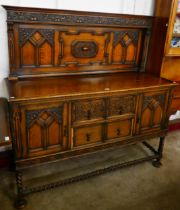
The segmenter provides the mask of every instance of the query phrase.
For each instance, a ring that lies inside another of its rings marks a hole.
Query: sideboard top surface
[[[67,77],[57,77],[37,78],[9,81],[7,79],[7,84],[9,91],[9,101],[15,101],[33,99],[47,98],[60,97],[75,97],[83,95],[91,95],[105,93],[110,94],[114,92],[132,91],[136,91],[142,89],[151,89],[156,87],[161,88],[172,86],[177,86],[170,81],[145,73],[139,73],[131,72],[129,73],[110,74],[100,75],[79,76]]]

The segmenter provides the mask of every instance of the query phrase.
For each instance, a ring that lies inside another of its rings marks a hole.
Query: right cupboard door
[[[143,96],[141,109],[140,114],[140,132],[145,132],[156,129],[157,130],[159,130],[163,128],[164,123],[166,115],[167,100],[167,96],[166,92],[161,92],[153,93],[155,92],[151,92],[149,93],[145,93]]]

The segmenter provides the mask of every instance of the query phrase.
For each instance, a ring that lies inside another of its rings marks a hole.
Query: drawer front
[[[121,97],[113,97],[109,99],[108,116],[114,116],[126,114],[131,113],[135,113],[136,97],[137,96],[125,96]]]
[[[103,119],[103,118],[105,114],[105,104],[104,100],[100,99],[96,99],[98,100],[86,100],[78,102],[73,102],[72,107],[73,122],[78,121],[84,121],[96,119]]]
[[[132,135],[132,131],[133,119],[127,119],[129,120],[125,120],[113,122],[108,124],[107,129],[107,139],[114,139],[123,137],[130,136]]]
[[[86,145],[92,144],[97,142],[101,142],[102,140],[102,127],[103,129],[102,125],[94,125],[96,126],[92,126],[76,128],[74,130],[74,137],[73,141],[74,143],[74,147]]]

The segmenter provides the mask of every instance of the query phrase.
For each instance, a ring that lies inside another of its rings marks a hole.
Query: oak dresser
[[[9,104],[12,138],[16,170],[17,190],[17,196],[16,207],[20,208],[26,205],[25,196],[32,192],[36,192],[88,178],[112,170],[147,160],[153,160],[153,166],[160,166],[160,161],[162,157],[164,138],[168,130],[168,122],[173,91],[176,84],[154,76],[145,72],[152,22],[152,17],[103,13],[84,12],[30,8],[3,6],[7,11],[8,35],[10,70],[9,76],[6,80],[9,94]],[[134,144],[142,141],[142,143],[151,150],[152,155],[133,161],[114,165],[107,168],[100,169],[65,180],[30,189],[23,186],[21,169],[38,164],[77,156],[111,147]],[[156,151],[146,140],[160,136],[160,144]]]

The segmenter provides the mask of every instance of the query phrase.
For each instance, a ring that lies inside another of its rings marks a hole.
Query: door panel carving
[[[44,106],[40,104],[35,105],[31,106],[26,106],[22,108],[22,118],[23,124],[22,131],[22,144],[24,147],[24,154],[22,155],[29,157],[46,154],[50,153],[54,151],[61,151],[67,149],[68,144],[67,139],[67,132],[64,132],[64,129],[67,128],[67,122],[66,105],[62,103],[61,105],[56,104],[55,106]]]
[[[144,130],[148,129],[153,128],[159,127],[160,128],[163,118],[164,107],[165,103],[165,94],[156,94],[152,95],[148,95],[144,96],[143,101],[142,111],[141,124],[141,129]]]
[[[19,45],[21,50],[20,59],[20,65],[23,66],[33,66],[35,67],[47,65],[53,65],[54,37],[54,30],[50,29],[45,29],[25,28],[20,28],[19,31]]]
[[[60,66],[67,66],[71,65],[78,66],[90,66],[94,64],[102,65],[103,64],[108,64],[108,52],[107,52],[110,39],[109,40],[110,33],[108,32],[96,32],[95,30],[89,31],[85,31],[84,29],[80,30],[75,29],[77,30],[75,31],[70,30],[62,31],[60,33],[60,51],[59,62]]]

